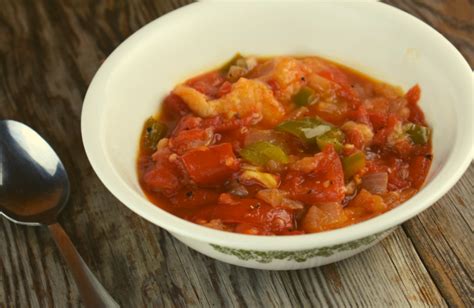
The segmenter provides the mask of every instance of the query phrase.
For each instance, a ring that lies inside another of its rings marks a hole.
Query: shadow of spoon
[[[16,223],[35,226],[46,225],[72,273],[86,307],[119,307],[93,274],[83,260],[75,248],[70,239],[57,221],[57,217],[68,201],[70,189],[70,185],[67,173],[62,163],[56,153],[42,137],[29,127],[19,122],[4,119],[0,124],[0,213],[8,219]]]

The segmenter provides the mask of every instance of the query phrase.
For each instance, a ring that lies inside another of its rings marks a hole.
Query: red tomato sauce
[[[283,235],[319,232],[343,227],[369,219],[392,209],[411,197],[421,188],[429,171],[432,159],[431,131],[418,104],[422,95],[420,86],[415,85],[405,93],[401,89],[373,79],[349,68],[318,57],[287,57],[263,58],[243,57],[238,55],[221,68],[192,78],[176,86],[163,101],[157,117],[152,117],[145,123],[141,137],[137,167],[140,185],[151,202],[171,213],[192,222],[220,230],[256,235]]]

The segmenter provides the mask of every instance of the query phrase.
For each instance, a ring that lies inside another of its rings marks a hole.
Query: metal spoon
[[[56,153],[42,137],[29,127],[19,122],[4,119],[0,124],[0,213],[8,219],[16,223],[28,225],[46,225],[66,262],[69,266],[80,292],[85,305],[89,307],[120,307],[108,293],[89,269],[75,248],[70,239],[57,221],[57,216],[66,204],[69,198],[70,186],[68,177],[63,165]]]

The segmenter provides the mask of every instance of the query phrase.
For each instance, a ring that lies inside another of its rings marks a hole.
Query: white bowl
[[[473,92],[470,67],[457,50],[438,32],[414,17],[385,4],[369,2],[340,3],[336,2],[294,2],[258,3],[257,2],[223,3],[211,2],[197,3],[181,8],[152,22],[138,31],[119,46],[103,64],[93,79],[85,98],[82,114],[82,135],[87,155],[95,171],[104,184],[120,201],[137,214],[168,231],[185,244],[211,257],[236,265],[264,269],[296,269],[323,265],[354,255],[379,241],[398,225],[416,215],[434,203],[453,186],[467,168],[473,156]],[[433,141],[434,159],[425,187],[411,199],[395,209],[368,221],[340,229],[314,234],[291,236],[252,236],[218,231],[189,222],[172,215],[149,202],[143,193],[137,180],[136,163],[139,136],[144,121],[159,108],[160,102],[176,83],[223,62],[237,52],[258,55],[319,55],[342,63],[380,79],[407,89],[418,82],[422,89],[421,105],[429,124],[434,128]]]

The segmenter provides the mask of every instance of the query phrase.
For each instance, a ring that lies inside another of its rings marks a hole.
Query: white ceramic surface
[[[87,155],[96,173],[108,189],[125,205],[140,216],[169,231],[191,247],[220,260],[244,266],[271,269],[289,269],[320,265],[341,259],[368,247],[376,241],[363,240],[399,225],[414,216],[434,203],[454,185],[467,168],[473,156],[473,90],[470,67],[457,50],[438,32],[414,17],[382,3],[368,2],[341,3],[337,2],[279,2],[270,4],[252,2],[228,3],[205,2],[193,4],[172,12],[152,22],[138,31],[118,47],[103,64],[92,81],[84,101],[82,116],[82,135]],[[292,236],[264,237],[229,233],[206,228],[180,219],[151,204],[145,197],[138,184],[135,165],[140,131],[146,118],[157,111],[159,103],[175,84],[225,61],[238,51],[244,54],[263,55],[319,55],[347,65],[380,79],[407,89],[418,82],[422,89],[421,105],[429,123],[433,128],[434,160],[425,187],[409,201],[389,212],[368,221],[341,229],[315,234]],[[306,251],[322,248],[322,253],[305,254],[312,259],[307,262],[298,257],[289,257],[283,252]],[[255,252],[277,251],[278,262],[267,258],[262,262],[254,262]],[[327,253],[327,247],[340,247],[330,254]]]

